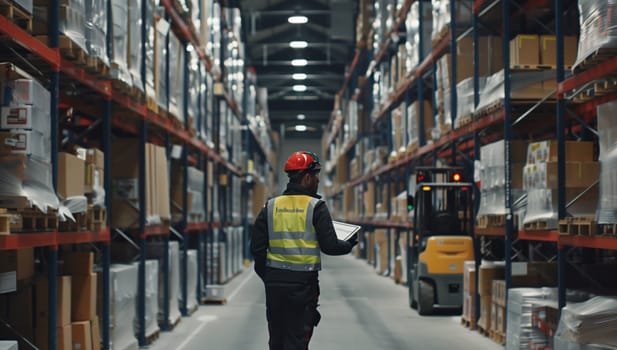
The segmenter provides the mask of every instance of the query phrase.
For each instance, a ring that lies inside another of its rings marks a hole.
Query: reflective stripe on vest
[[[315,206],[319,203],[318,199],[304,195],[284,195],[269,200],[267,204],[269,240],[269,247],[267,253],[267,266],[296,271],[317,271],[321,269],[320,250],[315,230],[312,223]]]

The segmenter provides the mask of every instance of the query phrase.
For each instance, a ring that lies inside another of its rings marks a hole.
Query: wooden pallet
[[[171,321],[167,321],[166,327],[162,327],[165,328],[170,331],[173,330],[180,322],[182,317],[179,315],[175,320]]]
[[[148,96],[146,96],[146,102],[147,108],[151,111],[155,113],[158,113],[159,110],[158,103],[155,98]]]
[[[18,5],[11,1],[7,0],[0,0],[0,15],[1,15],[10,20],[22,29],[30,33],[33,31],[33,16]]]
[[[50,210],[46,213],[43,213],[39,210],[35,208],[27,208],[25,209],[10,210],[9,212],[12,216],[11,224],[10,228],[11,232],[31,232],[54,231],[58,229],[58,218],[56,210]]]
[[[159,339],[160,334],[160,330],[157,330],[152,333],[153,334],[146,335],[146,343],[147,345],[151,345]]]
[[[556,69],[556,65],[535,64],[531,65],[523,65],[513,64],[515,65],[511,65],[511,69],[514,70],[554,70]],[[567,69],[566,67],[563,68]]]
[[[79,232],[88,230],[87,219],[87,213],[73,213],[73,217],[75,218],[75,221],[70,220],[70,219],[63,222],[58,222],[58,232]]]
[[[476,227],[479,228],[500,227],[504,227],[506,223],[506,214],[488,214],[482,215],[477,217],[477,223]],[[514,223],[518,222],[518,216],[514,215],[512,219]]]
[[[489,333],[489,338],[501,345],[505,345],[506,335],[498,331],[494,330],[490,330]]]
[[[599,224],[599,228],[598,230],[602,235],[607,236],[617,236],[617,223],[613,223],[615,224]]]
[[[96,77],[104,79],[110,77],[110,70],[109,66],[102,61],[99,57],[88,56],[86,59],[86,71],[96,76]]]
[[[224,305],[227,303],[227,299],[224,297],[204,297],[202,298],[201,299],[201,304]]]
[[[468,320],[467,318],[463,317],[461,317],[461,324],[465,327],[471,329],[476,329],[476,324],[475,320]]]
[[[145,101],[145,93],[141,90],[135,86],[131,86],[128,90],[127,92],[129,96],[131,96],[134,100],[140,104],[143,104]]]
[[[0,209],[0,235],[10,235],[11,231],[11,215],[9,214],[8,213],[7,209]]]
[[[558,228],[560,235],[581,236],[587,236],[592,237],[598,235],[598,225],[594,217],[570,217],[559,221]]]
[[[464,126],[472,123],[474,118],[473,119],[473,114],[469,114],[458,118],[456,121],[456,128],[460,128]]]
[[[487,327],[478,323],[477,326],[477,331],[482,335],[487,336],[485,337],[490,337],[490,332]]]
[[[86,66],[86,60],[88,56],[86,52],[68,36],[60,35],[59,38],[58,45],[61,55],[61,56],[79,66]],[[49,46],[49,37],[46,35],[40,35],[35,37],[43,43]]]
[[[547,221],[541,220],[540,220],[524,224],[524,230],[549,230],[551,226],[549,222]]]
[[[617,55],[617,48],[600,48],[588,54],[586,58],[582,60],[579,64],[574,66],[573,69],[574,73],[577,74],[609,59]]]
[[[98,207],[92,206],[94,205],[89,205],[87,215],[87,227],[90,232],[97,232],[101,231],[106,228],[107,220],[107,215],[106,208]]]

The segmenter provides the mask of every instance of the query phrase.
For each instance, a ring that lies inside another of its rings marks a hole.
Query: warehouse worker
[[[317,192],[321,167],[317,155],[311,152],[300,151],[292,153],[286,162],[284,168],[290,180],[283,194],[269,200],[259,214],[254,224],[250,246],[255,262],[255,271],[264,282],[266,293],[267,318],[270,338],[269,343],[270,350],[307,350],[313,331],[313,327],[317,325],[321,317],[317,310],[319,293],[318,272],[321,268],[320,252],[330,255],[347,255],[358,241],[356,235],[347,241],[337,239],[329,210]]]

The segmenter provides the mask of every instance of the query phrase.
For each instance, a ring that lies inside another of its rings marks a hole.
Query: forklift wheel
[[[424,281],[419,281],[417,285],[418,287],[418,311],[419,315],[428,315],[433,313],[434,297],[434,291],[432,286],[428,283]]]

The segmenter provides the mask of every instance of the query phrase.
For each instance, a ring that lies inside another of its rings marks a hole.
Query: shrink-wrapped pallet
[[[110,308],[110,349],[115,350],[122,350],[137,348],[137,340],[134,335],[133,328],[136,315],[137,299],[138,266],[135,264],[130,265],[112,265],[110,268],[110,299],[111,303]]]
[[[597,117],[600,154],[599,158],[601,166],[599,200],[597,214],[597,221],[601,224],[612,224],[617,223],[617,176],[614,175],[617,173],[617,120],[615,116],[617,112],[617,102],[611,102],[598,106],[597,111]]]
[[[570,304],[562,309],[561,318],[557,329],[556,336],[566,341],[581,344],[596,344],[604,346],[607,348],[617,348],[617,320],[617,298],[597,296],[590,299],[584,302]]]
[[[577,57],[574,68],[582,64],[584,60],[591,57],[600,50],[617,48],[617,0],[607,0],[603,1],[591,0],[578,0],[579,13],[580,35]]]

